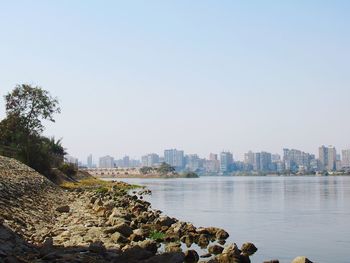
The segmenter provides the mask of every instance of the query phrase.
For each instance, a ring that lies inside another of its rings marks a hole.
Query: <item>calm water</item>
[[[146,199],[152,203],[153,208],[160,209],[166,214],[182,220],[191,222],[198,226],[216,226],[224,228],[230,235],[229,242],[236,242],[239,246],[246,241],[251,241],[259,248],[258,252],[251,258],[253,262],[260,262],[264,260],[277,258],[282,262],[290,262],[295,256],[305,255],[315,262],[329,262],[350,263],[350,177],[202,177],[198,179],[122,179],[123,181],[147,186],[154,194]]]

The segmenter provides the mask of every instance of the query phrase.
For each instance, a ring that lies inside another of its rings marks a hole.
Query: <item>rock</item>
[[[304,256],[300,256],[296,257],[295,259],[293,259],[292,263],[312,263],[312,261],[311,261],[307,258]]]
[[[251,263],[251,261],[248,255],[243,253],[242,252],[240,256],[239,259],[240,257],[240,262],[243,263]]]
[[[176,222],[176,220],[167,216],[161,216],[163,217],[159,217],[156,221],[155,223],[161,226],[166,226],[170,227],[172,224]]]
[[[149,240],[145,240],[137,243],[140,247],[145,249],[152,253],[152,254],[156,254],[158,249],[158,246],[156,241],[148,239]]]
[[[186,244],[187,247],[191,247],[191,245],[192,245],[194,241],[194,237],[191,235],[185,235],[181,237],[180,241]]]
[[[174,242],[179,240],[180,239],[178,234],[174,233],[167,233],[164,238],[164,241],[167,242]]]
[[[222,253],[225,254],[236,255],[240,255],[241,251],[239,250],[237,245],[234,243],[232,244],[231,244],[225,247]]]
[[[94,204],[97,199],[97,198],[98,197],[94,196],[90,198],[90,203],[93,204]]]
[[[194,250],[188,250],[184,252],[185,256],[184,262],[187,263],[194,263],[198,262],[199,258],[199,257],[198,253]]]
[[[123,236],[128,237],[133,233],[133,230],[125,223],[122,223],[115,225],[113,228],[118,232],[122,234]]]
[[[198,239],[198,240],[197,244],[202,248],[203,248],[207,247],[209,243],[209,239],[207,235],[203,234],[201,234]]]
[[[57,212],[64,213],[69,213],[70,209],[71,208],[67,205],[65,205],[63,206],[57,207],[56,210]]]
[[[152,257],[145,261],[142,262],[144,263],[183,263],[185,258],[185,257],[184,253],[180,252],[174,252],[172,253],[165,253]]]
[[[131,247],[127,247],[127,249],[122,249],[124,250],[120,257],[118,257],[118,261],[116,262],[139,262],[139,261],[147,259],[153,256],[154,254],[147,250],[136,245],[137,246]]]
[[[89,251],[93,253],[95,253],[102,254],[106,252],[106,249],[102,241],[98,241],[91,243],[89,246]]]
[[[113,234],[112,234],[110,238],[111,238],[111,240],[117,243],[121,243],[124,244],[128,243],[128,239],[121,234],[122,233],[116,232]]]
[[[216,233],[215,235],[216,239],[221,240],[226,240],[229,236],[229,235],[225,230],[221,229],[219,229]]]
[[[180,243],[172,242],[171,243],[167,243],[165,246],[165,251],[168,252],[181,252],[181,245]]]
[[[233,244],[228,245],[230,246],[225,247],[222,253],[216,257],[216,260],[220,263],[242,263],[240,254],[241,252],[238,248],[236,244],[235,243]]]
[[[40,255],[43,256],[48,254],[52,251],[54,247],[53,246],[53,238],[51,237],[47,237],[44,241],[40,250]]]
[[[208,247],[208,252],[212,254],[216,254],[215,255],[219,254],[223,252],[224,248],[218,245],[212,245]]]
[[[197,228],[196,231],[198,234],[202,234],[209,235],[210,234],[207,228],[199,227],[201,228]]]
[[[243,244],[241,248],[241,252],[246,255],[250,256],[252,255],[258,250],[253,243],[252,243],[247,242]]]

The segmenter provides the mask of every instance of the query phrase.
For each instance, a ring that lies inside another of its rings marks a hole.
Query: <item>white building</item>
[[[108,155],[106,156],[102,156],[104,157],[99,158],[99,168],[114,168],[114,158]]]

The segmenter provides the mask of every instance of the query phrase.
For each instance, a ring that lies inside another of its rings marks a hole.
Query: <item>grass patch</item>
[[[100,187],[96,189],[96,193],[101,194],[106,194],[108,192],[108,188],[104,187]]]
[[[79,189],[77,188],[84,189],[95,189],[101,193],[105,193],[113,187],[117,188],[118,189],[127,191],[128,190],[138,188],[143,188],[142,186],[129,184],[122,182],[115,182],[102,180],[94,177],[92,177],[73,182],[65,182],[60,185],[63,188],[70,190]]]
[[[156,241],[160,241],[164,240],[165,236],[165,234],[161,232],[157,231],[153,230],[155,231],[153,231],[149,234],[149,238],[154,240]]]

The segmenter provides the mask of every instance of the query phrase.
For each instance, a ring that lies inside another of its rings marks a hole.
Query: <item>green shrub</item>
[[[66,163],[61,164],[58,168],[59,170],[68,176],[72,176],[76,174],[77,172],[77,170],[74,164]]]
[[[155,231],[150,232],[149,238],[154,240],[157,241],[162,241],[164,239],[165,235],[164,233],[154,230]]]

